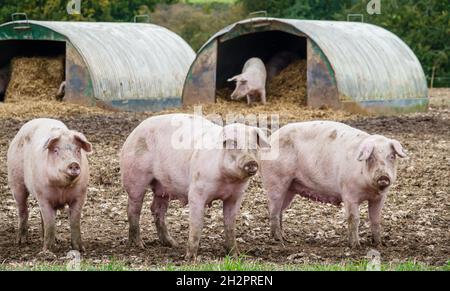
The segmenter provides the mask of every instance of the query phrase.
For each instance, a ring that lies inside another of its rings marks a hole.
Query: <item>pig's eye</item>
[[[396,159],[396,155],[392,153],[392,154],[389,155],[389,159],[391,160],[395,160]]]
[[[59,153],[59,149],[58,148],[54,148],[53,151],[56,155],[57,154]]]

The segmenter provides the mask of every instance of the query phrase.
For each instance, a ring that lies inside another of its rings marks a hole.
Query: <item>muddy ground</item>
[[[59,118],[71,128],[84,132],[94,146],[94,153],[89,157],[91,168],[91,180],[86,204],[83,211],[82,230],[86,253],[82,256],[95,264],[112,259],[124,260],[134,267],[171,263],[182,264],[188,233],[188,208],[175,201],[171,202],[167,220],[172,235],[181,245],[176,248],[163,247],[158,241],[150,210],[151,194],[146,196],[142,218],[142,234],[147,247],[144,251],[127,248],[128,227],[126,213],[127,196],[121,187],[117,154],[122,144],[131,130],[151,114],[113,113],[91,110],[68,110],[70,115],[59,109],[47,113],[36,108],[28,109],[1,109],[7,104],[0,106],[0,263],[9,264],[34,261],[41,248],[39,210],[35,201],[30,198],[30,244],[20,248],[14,244],[17,221],[15,203],[7,186],[6,155],[8,144],[23,123],[35,116],[51,116]],[[387,117],[364,117],[326,111],[307,110],[301,115],[289,115],[289,120],[302,119],[336,119],[369,132],[381,134],[400,140],[409,153],[409,157],[400,161],[397,182],[390,192],[383,212],[385,245],[380,248],[382,262],[416,261],[434,265],[442,265],[450,259],[450,111],[445,108],[433,108],[429,112]],[[277,263],[338,263],[344,260],[363,260],[371,247],[367,218],[367,203],[362,206],[361,229],[362,249],[352,250],[347,247],[346,229],[341,208],[314,202],[298,197],[284,216],[284,229],[289,242],[283,246],[273,241],[269,236],[269,225],[266,198],[261,186],[259,177],[254,177],[245,197],[237,226],[237,236],[241,251],[251,259]],[[224,257],[221,202],[217,200],[207,212],[199,254],[202,262]],[[70,247],[69,226],[66,213],[62,211],[58,214],[57,227],[59,241],[56,254],[60,258],[65,256]]]

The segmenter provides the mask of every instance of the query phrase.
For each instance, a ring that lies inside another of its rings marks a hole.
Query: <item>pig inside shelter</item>
[[[65,79],[65,61],[66,43],[59,41],[25,40],[6,40],[0,42],[0,50],[3,52],[0,57],[0,102],[17,102],[47,100],[55,100],[62,97],[57,95],[61,84]]]
[[[274,30],[241,35],[237,37],[225,40],[219,40],[217,50],[216,84],[216,98],[220,98],[227,99],[235,86],[235,82],[228,82],[228,79],[241,73],[244,65],[247,60],[254,57],[260,58],[264,62],[267,73],[266,89],[268,101],[278,100],[282,98],[296,98],[300,104],[305,103],[306,97],[306,70],[307,48],[307,41],[306,37],[302,37],[278,30]]]

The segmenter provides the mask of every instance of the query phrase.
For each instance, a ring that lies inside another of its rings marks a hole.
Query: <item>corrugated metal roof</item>
[[[394,34],[380,27],[371,24],[355,22],[300,20],[269,18],[254,18],[241,21],[228,26],[214,35],[203,47],[218,37],[229,32],[239,25],[251,22],[268,21],[280,22],[290,26],[303,33],[317,44],[328,59],[334,71],[339,93],[358,101],[366,100],[383,99],[423,98],[427,97],[427,85],[425,75],[421,65],[414,53],[403,41]]]
[[[30,23],[43,26],[64,35],[78,50],[84,59],[89,69],[93,83],[93,89],[96,98],[103,100],[150,99],[172,97],[181,97],[184,80],[191,64],[195,57],[194,51],[181,37],[167,29],[156,25],[145,23],[106,23],[84,22],[30,21]]]

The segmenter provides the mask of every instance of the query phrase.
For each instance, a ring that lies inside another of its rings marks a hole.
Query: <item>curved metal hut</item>
[[[307,59],[307,105],[314,107],[326,106],[355,112],[379,112],[383,113],[427,110],[428,96],[426,80],[422,67],[414,53],[402,40],[392,33],[380,27],[371,24],[350,22],[298,20],[269,18],[252,18],[235,23],[223,29],[210,38],[199,51],[190,69],[184,86],[183,103],[188,104],[207,102],[215,102],[216,90],[225,87],[227,78],[240,73],[243,64],[249,57],[259,57],[266,62],[276,53],[285,50],[296,53],[298,57]]]
[[[167,107],[180,106],[183,84],[190,65],[195,57],[195,53],[191,48],[182,38],[165,28],[156,25],[145,23],[109,23],[29,21],[25,20],[6,23],[0,26],[0,67],[8,64],[13,57],[20,55],[65,55],[65,74],[66,86],[64,100],[94,105],[102,104],[120,109],[136,111],[147,110],[156,111]]]

